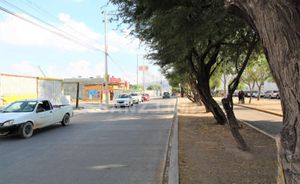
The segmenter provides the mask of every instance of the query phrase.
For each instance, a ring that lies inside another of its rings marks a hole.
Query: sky
[[[43,76],[43,72],[48,77],[56,78],[89,77],[103,76],[105,63],[104,44],[104,27],[102,11],[114,12],[117,8],[111,5],[106,6],[107,1],[103,0],[53,0],[49,1],[33,0],[0,0],[0,7],[8,10],[18,16],[26,19],[35,24],[41,25],[52,31],[50,32],[7,13],[2,10],[0,12],[0,73],[14,74],[36,76]],[[128,81],[133,84],[136,84],[137,74],[137,57],[141,66],[144,63],[149,66],[149,70],[145,75],[145,82],[160,81],[162,77],[159,71],[159,67],[155,66],[149,61],[144,58],[147,48],[145,45],[141,44],[139,40],[129,35],[128,25],[124,25],[118,28],[118,22],[108,22],[107,27],[107,44],[109,56],[108,61],[108,72],[110,76],[120,77]],[[139,76],[139,83],[142,83],[142,74],[140,71]],[[69,39],[66,39],[58,35],[62,35]],[[74,43],[74,40],[81,43],[80,44]],[[59,31],[59,34],[52,34]],[[43,21],[46,25],[38,21]]]

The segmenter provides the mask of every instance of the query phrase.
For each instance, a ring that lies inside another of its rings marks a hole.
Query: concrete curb
[[[166,147],[165,157],[164,162],[162,179],[161,183],[164,184],[179,184],[179,173],[178,154],[178,99],[177,97],[174,112],[173,120],[172,124],[171,129],[169,133],[168,143]]]
[[[254,126],[249,123],[245,122],[246,121],[238,120],[240,121],[247,126],[261,133],[274,140],[276,144],[277,152],[277,165],[278,169],[277,184],[285,184],[285,177],[284,175],[282,161],[279,154],[281,150],[280,137],[278,136],[274,136]]]
[[[244,105],[239,104],[235,104],[233,105],[244,107],[246,108],[255,110],[267,113],[281,117],[283,117],[283,115],[282,114],[270,111],[257,108],[253,107],[251,107]]]

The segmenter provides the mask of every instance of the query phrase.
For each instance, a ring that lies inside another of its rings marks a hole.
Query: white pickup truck
[[[23,138],[28,138],[32,136],[33,130],[45,127],[56,123],[60,123],[64,126],[68,125],[70,121],[70,117],[74,114],[71,106],[65,105],[59,105],[55,106],[51,104],[49,100],[45,99],[29,99],[27,100],[23,100],[14,102],[9,105],[0,111],[0,135],[5,135],[16,132]]]

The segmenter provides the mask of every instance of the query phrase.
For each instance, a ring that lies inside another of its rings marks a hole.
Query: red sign
[[[139,71],[148,71],[148,66],[146,65],[143,65],[139,66]]]
[[[110,83],[120,83],[121,81],[121,79],[119,78],[115,78],[114,76],[110,77],[109,82]]]

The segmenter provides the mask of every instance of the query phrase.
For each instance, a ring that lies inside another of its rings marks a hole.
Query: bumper
[[[115,103],[114,106],[117,107],[128,107],[132,104],[128,103]]]
[[[19,129],[20,125],[13,125],[11,126],[0,126],[0,133],[13,132],[17,131]]]

